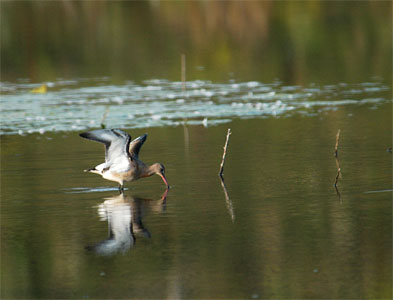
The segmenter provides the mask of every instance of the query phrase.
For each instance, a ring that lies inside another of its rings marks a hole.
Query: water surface
[[[383,103],[376,109],[370,104],[341,106],[334,110],[323,110],[316,115],[293,114],[285,118],[240,119],[212,127],[196,126],[158,127],[128,130],[134,137],[147,131],[150,135],[140,155],[148,163],[159,161],[165,164],[171,189],[165,199],[165,188],[158,175],[129,185],[123,199],[116,190],[116,184],[104,180],[94,174],[87,174],[81,171],[103,160],[103,148],[99,145],[79,138],[76,131],[23,135],[2,135],[2,210],[2,297],[9,298],[307,298],[389,298],[391,294],[391,239],[392,155],[386,150],[391,143],[389,124],[391,104]],[[224,175],[229,200],[226,196],[217,175],[228,126],[232,129]],[[337,170],[333,153],[337,128],[341,128],[339,160],[343,175],[338,184],[340,198],[333,186]],[[366,118],[382,122],[363,122]]]
[[[184,124],[210,126],[229,122],[233,119],[263,118],[272,117],[288,117],[294,115],[315,115],[328,110],[336,110],[342,106],[348,107],[349,114],[359,106],[365,106],[370,109],[376,109],[390,101],[388,95],[392,92],[382,79],[373,78],[369,81],[354,84],[344,83],[320,85],[311,82],[308,86],[286,85],[277,80],[270,83],[263,83],[255,81],[243,82],[232,81],[221,83],[200,80],[187,82],[184,90],[182,82],[173,82],[166,80],[146,80],[141,83],[127,81],[121,84],[113,84],[110,78],[84,78],[86,79],[65,80],[59,79],[53,82],[47,82],[47,92],[42,94],[31,93],[42,84],[26,82],[11,83],[5,82],[1,84],[2,96],[2,107],[0,114],[2,121],[1,134],[23,134],[81,130],[98,127],[103,123],[108,127],[133,128],[143,128],[165,126],[178,126]]]
[[[1,139],[1,298],[10,299],[341,299],[392,299],[392,152],[392,62],[391,3],[386,1],[337,2],[323,1],[294,2],[242,1],[1,1],[0,135]],[[104,161],[104,146],[79,138],[79,132],[102,126],[126,129],[134,138],[145,133],[149,135],[140,155],[146,163],[163,162],[171,188],[167,195],[161,179],[155,176],[128,185],[124,195],[119,194],[116,184],[82,171]],[[224,173],[225,185],[217,177],[228,127],[232,129]],[[341,129],[338,162],[333,155],[338,129]],[[337,162],[342,170],[337,191],[333,186],[337,173]],[[181,81],[181,56],[185,56],[185,85]]]

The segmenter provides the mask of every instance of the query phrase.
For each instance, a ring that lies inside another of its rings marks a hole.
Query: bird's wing
[[[129,152],[132,158],[136,158],[138,159],[140,149],[146,140],[147,138],[147,134],[143,134],[145,135],[140,136],[132,141],[130,143],[129,148]]]
[[[131,140],[131,136],[127,133],[119,129],[101,129],[99,130],[94,130],[89,132],[81,133],[80,136],[87,139],[99,142],[105,144],[106,151],[105,152],[105,159],[106,163],[113,163],[123,161],[126,159],[128,160],[130,156],[129,153],[129,145]]]

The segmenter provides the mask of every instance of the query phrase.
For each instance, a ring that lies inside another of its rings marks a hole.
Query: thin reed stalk
[[[102,117],[101,122],[101,128],[104,129],[106,128],[105,121],[107,117],[110,107],[111,106],[107,106],[105,111]]]
[[[183,54],[181,56],[181,72],[182,90],[184,94],[186,91],[186,56],[187,55]]]

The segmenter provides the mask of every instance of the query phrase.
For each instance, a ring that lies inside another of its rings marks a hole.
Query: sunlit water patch
[[[285,86],[279,81],[269,83],[253,82],[241,82],[215,83],[199,80],[187,82],[185,91],[182,87],[182,82],[173,82],[166,80],[149,80],[139,84],[132,81],[114,85],[109,78],[66,80],[61,79],[46,83],[46,92],[32,93],[42,85],[23,80],[16,83],[1,82],[1,134],[27,134],[37,132],[42,134],[48,131],[72,131],[100,127],[103,122],[107,127],[138,128],[165,126],[177,126],[183,124],[211,126],[231,121],[235,118],[254,118],[285,117],[295,114],[314,115],[327,110],[336,110],[343,106],[368,105],[370,109],[376,109],[380,105],[390,100],[390,88],[379,81],[351,84],[341,83],[334,85]]]
[[[114,187],[110,187],[104,186],[106,187],[90,187],[92,188],[86,187],[79,187],[71,188],[63,190],[65,194],[66,193],[71,194],[88,193],[105,192],[111,191],[115,191],[118,192],[119,190],[118,188]],[[128,188],[124,188],[124,190],[128,190]]]

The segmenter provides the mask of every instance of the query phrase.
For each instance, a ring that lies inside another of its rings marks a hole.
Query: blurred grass
[[[107,76],[120,79],[142,80],[149,78],[166,78],[172,80],[180,80],[180,54],[187,53],[187,76],[189,80],[200,78],[221,81],[231,79],[269,81],[277,78],[287,83],[298,84],[313,81],[358,81],[362,78],[381,77],[390,82],[392,70],[391,61],[392,42],[391,27],[391,2],[349,1],[339,2],[319,1],[297,2],[241,1],[116,1],[11,1],[1,3],[1,80],[14,80],[27,77],[33,81],[50,81],[57,77],[71,78],[76,77]]]

